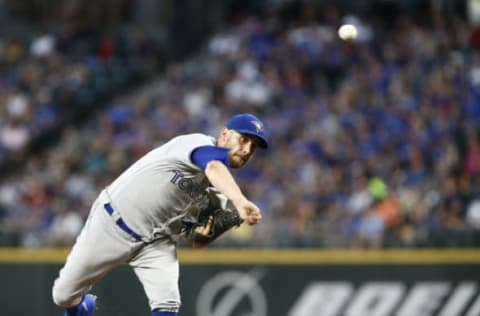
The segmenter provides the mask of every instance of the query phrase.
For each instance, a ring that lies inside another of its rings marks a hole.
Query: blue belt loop
[[[123,230],[131,236],[138,241],[142,241],[142,237],[129,228],[126,224],[122,219],[121,217],[118,217],[118,219],[116,219],[116,224]],[[114,214],[114,210],[111,205],[110,203],[107,203],[103,205],[107,213],[111,216]]]

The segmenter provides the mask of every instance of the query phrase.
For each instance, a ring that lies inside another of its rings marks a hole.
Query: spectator
[[[273,138],[272,149],[239,173],[239,181],[253,182],[246,193],[263,207],[264,223],[252,231],[240,231],[218,242],[222,245],[288,247],[369,247],[437,245],[432,237],[436,231],[449,229],[460,231],[476,227],[476,203],[480,190],[478,183],[479,162],[478,155],[480,125],[478,89],[477,58],[468,58],[463,52],[476,56],[466,37],[458,36],[469,32],[469,26],[460,19],[453,30],[441,23],[429,25],[403,17],[398,24],[372,26],[381,22],[357,17],[354,21],[366,32],[359,41],[344,42],[336,37],[338,18],[309,22],[300,18],[293,23],[278,15],[264,22],[250,16],[228,32],[214,36],[208,49],[188,62],[167,65],[164,77],[147,89],[114,98],[108,108],[83,126],[66,128],[59,143],[30,166],[25,174],[16,177],[22,189],[8,181],[0,183],[0,206],[6,214],[1,224],[24,231],[59,231],[51,223],[61,223],[65,214],[45,207],[58,196],[65,197],[64,205],[77,205],[76,214],[85,217],[85,205],[92,191],[96,191],[139,155],[176,134],[201,129],[210,133],[219,127],[234,112],[249,111],[267,118],[266,124]],[[94,62],[62,65],[60,72],[46,78],[47,82],[58,81],[62,73],[70,73],[66,80],[75,87],[85,82],[92,71],[102,71],[102,63]],[[32,173],[46,179],[38,190],[47,202],[26,213],[31,205],[21,197]],[[35,70],[42,65],[35,65],[24,78],[29,86],[42,85]],[[36,244],[48,244],[54,240],[36,233]],[[50,99],[37,93],[33,99],[48,106]],[[106,61],[111,51],[107,41],[102,50]],[[28,218],[28,225],[12,225],[22,218]],[[441,245],[451,244],[449,237],[442,240]],[[54,115],[45,109],[43,119]],[[472,68],[471,76],[464,75]]]

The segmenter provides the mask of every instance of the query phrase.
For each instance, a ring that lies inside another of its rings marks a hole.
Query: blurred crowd
[[[472,26],[458,17],[447,21],[435,13],[430,24],[421,24],[406,16],[400,16],[388,25],[380,19],[340,15],[333,7],[320,18],[291,19],[273,12],[264,18],[246,17],[228,30],[213,36],[203,51],[187,62],[169,64],[161,78],[144,89],[127,94],[116,94],[107,108],[83,125],[64,128],[59,142],[39,156],[30,156],[23,171],[9,175],[0,182],[0,231],[17,233],[14,244],[30,246],[70,245],[81,227],[98,192],[136,159],[177,134],[201,131],[215,136],[233,113],[252,112],[265,121],[271,144],[267,152],[260,151],[246,168],[234,172],[246,194],[262,208],[263,222],[253,228],[244,226],[219,239],[216,246],[293,247],[390,247],[471,246],[479,241],[480,219],[480,57]],[[0,118],[0,126],[27,124],[31,129],[54,123],[62,111],[50,102],[49,85],[59,80],[63,82],[82,73],[75,64],[49,68],[44,59],[27,59],[18,66],[28,74],[26,83],[36,87],[28,96],[16,86],[21,75],[9,79],[10,85],[0,85],[2,97],[8,102]],[[338,39],[337,29],[343,22],[355,25],[359,36],[346,40]],[[37,63],[44,65],[42,76],[36,73]]]
[[[41,27],[20,33],[0,35],[0,98],[2,102],[0,109],[0,163],[10,159],[20,157],[24,154],[30,143],[67,122],[83,111],[87,111],[104,97],[127,87],[131,81],[139,80],[146,68],[153,68],[152,63],[159,63],[162,58],[155,41],[144,31],[137,28],[122,29],[102,28],[100,32],[95,26],[78,20],[77,7],[65,5],[61,19],[66,21],[62,26],[52,30],[46,27]]]

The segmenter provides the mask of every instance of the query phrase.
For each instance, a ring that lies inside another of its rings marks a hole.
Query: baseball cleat
[[[86,294],[80,305],[79,312],[79,316],[92,316],[96,308],[96,301],[97,297],[94,295],[90,294]]]
[[[90,316],[94,315],[94,312],[96,308],[96,303],[97,297],[94,295],[90,294],[86,294],[83,298],[80,304],[76,306],[76,308],[69,309],[65,312],[64,316],[69,316],[73,315],[78,316]]]

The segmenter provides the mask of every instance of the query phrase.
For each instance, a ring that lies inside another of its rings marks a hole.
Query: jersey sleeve
[[[204,146],[215,146],[215,139],[207,135],[199,133],[194,134],[181,135],[172,139],[164,145],[159,147],[156,155],[159,161],[167,161],[179,170],[188,166],[196,169],[203,170],[192,161],[192,154],[195,149]]]
[[[204,170],[209,162],[213,160],[218,160],[227,166],[229,166],[228,153],[228,148],[224,148],[216,146],[201,146],[194,149],[191,154],[191,160],[195,165]]]

